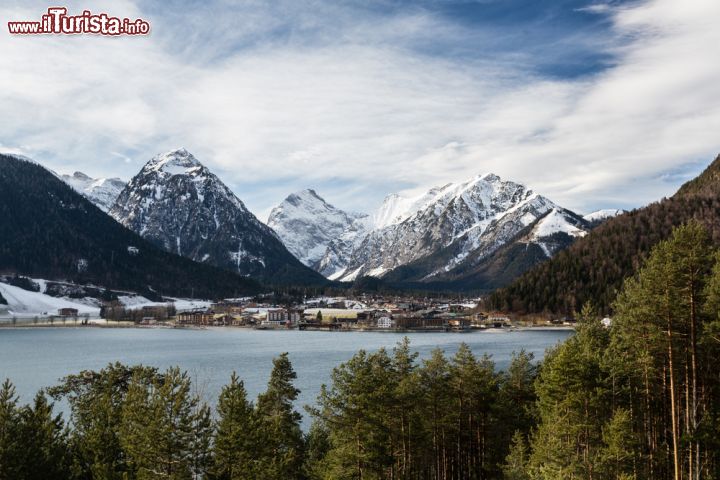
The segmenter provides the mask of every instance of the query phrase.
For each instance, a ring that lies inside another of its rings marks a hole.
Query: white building
[[[288,323],[293,324],[297,324],[301,319],[301,311],[293,309],[288,310],[281,308],[270,308],[272,309],[267,309],[266,318],[263,324],[278,325],[284,325]]]
[[[382,317],[377,318],[377,327],[380,328],[392,328],[396,325],[393,319],[387,316],[380,316]]]

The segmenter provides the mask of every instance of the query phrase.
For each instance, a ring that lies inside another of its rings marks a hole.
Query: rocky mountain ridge
[[[477,266],[499,249],[514,241],[539,248],[534,258],[548,258],[576,238],[584,236],[590,228],[589,222],[518,183],[503,180],[494,173],[476,176],[464,182],[443,185],[413,197],[406,197],[396,194],[388,195],[380,208],[372,215],[349,217],[346,213],[332,207],[332,218],[343,219],[333,224],[336,228],[320,242],[314,242],[315,236],[300,234],[304,252],[313,251],[312,259],[306,257],[305,262],[332,280],[353,281],[363,276],[374,276],[402,281],[433,282],[457,276],[454,272]],[[330,230],[327,210],[316,216],[316,203],[326,209],[327,203],[314,192],[302,195],[294,194],[274,210],[269,222],[286,244],[294,245],[299,241],[297,232],[300,226],[303,231]],[[316,261],[317,256],[324,247],[325,253]]]
[[[275,284],[299,283],[324,283],[323,277],[302,264],[286,249],[273,230],[258,220],[223,182],[186,149],[181,148],[154,156],[127,185],[110,210],[110,215],[123,225],[166,250],[191,259]]]

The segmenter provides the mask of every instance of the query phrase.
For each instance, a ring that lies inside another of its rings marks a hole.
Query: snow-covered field
[[[34,292],[6,284],[0,282],[0,292],[7,301],[9,305],[0,305],[0,318],[7,318],[15,316],[29,317],[57,315],[60,308],[73,308],[77,309],[80,315],[98,316],[100,309],[99,301],[95,299],[79,299],[57,298],[38,292]]]
[[[91,317],[99,317],[101,302],[97,299],[89,297],[77,299],[64,297],[58,298],[43,293],[47,282],[41,279],[32,280],[41,287],[41,292],[30,291],[0,282],[0,293],[7,301],[8,305],[0,305],[0,321],[9,319],[13,317],[46,317],[58,315],[58,310],[64,308],[72,308],[77,309],[79,315],[87,315]],[[119,301],[128,308],[139,309],[145,306],[160,306],[165,305],[169,302],[154,302],[142,296],[128,294],[128,295],[118,297]],[[206,300],[186,299],[171,299],[178,311],[184,311],[209,307],[211,302]]]
[[[142,296],[119,296],[118,299],[122,304],[129,308],[138,309],[147,306],[161,306],[166,305],[170,302],[154,302]],[[173,298],[170,299],[175,306],[178,312],[203,308],[208,308],[212,302],[207,300],[189,299],[181,299]]]

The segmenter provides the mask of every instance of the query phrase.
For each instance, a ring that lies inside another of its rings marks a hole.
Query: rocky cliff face
[[[290,195],[279,205],[272,210],[268,219],[268,225],[276,232],[290,252],[306,265],[317,269],[321,272],[329,268],[318,265],[326,255],[331,244],[333,249],[339,249],[346,248],[339,243],[349,239],[348,234],[355,231],[354,236],[359,236],[366,231],[366,220],[369,215],[346,212],[329,204],[313,190],[307,189]]]

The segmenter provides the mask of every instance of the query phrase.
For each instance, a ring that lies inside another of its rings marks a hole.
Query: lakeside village
[[[545,319],[516,318],[506,314],[480,311],[477,301],[453,302],[446,299],[425,299],[363,295],[357,298],[337,297],[325,297],[308,299],[298,304],[280,306],[262,303],[255,299],[232,299],[209,304],[200,308],[178,311],[173,303],[129,308],[117,303],[108,303],[101,308],[100,317],[110,322],[132,323],[141,326],[166,326],[180,328],[226,327],[241,327],[265,330],[284,329],[341,331],[424,331],[461,332],[476,329],[508,329],[533,326],[558,326],[573,327],[574,318]],[[63,309],[57,313],[66,318],[78,314],[70,309]]]

